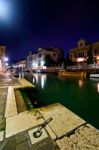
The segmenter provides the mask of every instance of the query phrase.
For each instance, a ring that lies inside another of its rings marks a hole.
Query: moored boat
[[[91,73],[90,76],[90,78],[99,78],[99,73]]]
[[[86,77],[86,72],[72,72],[64,71],[60,71],[58,73],[60,78],[61,77]]]

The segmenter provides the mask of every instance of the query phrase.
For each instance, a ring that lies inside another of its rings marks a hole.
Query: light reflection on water
[[[58,76],[51,74],[39,74],[41,73],[35,74],[36,73],[32,74],[35,76],[36,80],[36,87],[38,91],[37,95],[39,100],[45,104],[47,105],[55,103],[60,103],[84,119],[89,123],[99,128],[99,89],[99,79],[86,79],[70,78],[63,78],[65,79],[58,78]],[[31,83],[33,81],[32,79]],[[47,102],[46,100],[47,98]]]
[[[46,77],[47,79],[46,74],[34,74],[34,75],[36,79],[36,83],[40,85],[42,89],[43,89],[46,83]],[[33,77],[33,82],[34,84],[34,80],[35,80]]]
[[[99,94],[99,83],[97,83],[97,91]]]
[[[79,78],[78,83],[79,87],[82,88],[84,83],[84,81],[80,79]]]

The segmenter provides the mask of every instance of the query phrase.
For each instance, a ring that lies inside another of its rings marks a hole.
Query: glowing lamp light
[[[96,60],[99,60],[99,56],[96,56]]]
[[[77,58],[77,62],[81,62],[85,61],[85,58]]]
[[[5,63],[6,66],[8,66],[8,63]]]
[[[45,63],[43,59],[41,62],[41,66],[44,66],[44,62]]]
[[[48,67],[44,66],[43,65],[43,69],[46,69]]]
[[[38,67],[38,65],[39,64],[35,63],[35,67]]]
[[[5,63],[6,62],[9,60],[6,56],[4,59]]]

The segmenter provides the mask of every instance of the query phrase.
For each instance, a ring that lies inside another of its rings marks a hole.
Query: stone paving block
[[[34,117],[34,112],[35,111],[31,112],[25,111],[27,112],[21,113],[12,117],[6,118],[6,138],[19,133],[24,131],[28,129],[36,126],[42,123],[44,119],[41,118],[37,120],[35,116]]]
[[[0,130],[4,130],[5,128],[5,120],[3,115],[0,115]]]
[[[17,110],[15,97],[14,90],[13,86],[9,86],[8,90],[7,99],[5,113],[5,118],[13,116],[17,114]]]
[[[30,140],[27,140],[17,145],[16,146],[16,150],[30,150],[31,149],[31,145]],[[13,148],[13,150],[14,150],[14,149]]]
[[[1,131],[0,134],[0,141],[3,141],[4,137],[4,131]]]
[[[4,115],[2,114],[4,114],[5,106],[3,105],[1,106],[0,107],[0,114]]]
[[[73,150],[73,143],[68,137],[64,137],[64,138],[57,140],[56,142],[58,145],[60,149],[61,150]],[[77,145],[76,148],[75,150],[77,150]]]
[[[9,138],[4,147],[3,150],[16,150],[16,143],[14,135],[13,137]]]
[[[52,140],[55,140],[57,138],[55,134],[52,130],[48,124],[46,127],[45,127],[50,136]]]
[[[43,107],[39,109],[40,112],[45,119],[47,119],[51,117],[54,119],[49,123],[49,124],[52,129],[57,136],[58,137],[60,137],[66,134],[67,134],[75,129],[85,123],[85,121],[78,116],[76,115],[68,109],[61,105],[61,104],[57,104],[55,105],[51,105],[47,107]]]
[[[33,135],[34,132],[37,131],[38,128],[35,128],[28,131],[28,133],[30,138],[31,144],[34,144],[39,142],[48,137],[48,136],[45,130],[44,129],[40,130],[42,131],[42,135],[38,138],[35,138]]]
[[[72,149],[75,150],[99,150],[99,130],[98,130],[92,126],[91,125],[87,125],[87,124],[83,126],[82,126],[75,130],[75,132],[71,133],[73,134],[68,137],[64,136],[66,137],[60,139],[56,141],[58,145],[60,148],[60,149],[64,150],[62,149],[66,149],[68,150],[70,148],[72,150]]]
[[[0,91],[0,106],[4,106],[3,105],[5,106],[6,102],[7,93],[3,95],[2,94]]]
[[[44,139],[36,144],[32,145],[32,149],[30,150],[59,150],[59,149],[53,141],[48,137],[49,138]]]
[[[15,134],[16,143],[18,144],[29,139],[29,137],[28,132],[23,132],[21,133],[20,133],[16,135]]]
[[[6,103],[7,92],[8,88],[0,88],[0,114],[2,114],[3,115],[5,111],[5,107]]]
[[[20,83],[23,87],[36,87],[34,85],[29,82],[25,79],[18,79]]]
[[[98,130],[94,127],[88,124],[82,128],[78,128],[76,132],[75,133],[76,136],[77,134],[76,139],[77,139],[79,135],[80,139],[82,139],[84,143],[85,140],[85,144],[97,147],[99,147],[99,130]]]
[[[4,148],[7,144],[9,140],[8,139],[4,139],[4,141],[0,142],[0,150],[3,150]]]

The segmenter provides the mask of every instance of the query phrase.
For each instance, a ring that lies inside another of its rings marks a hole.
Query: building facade
[[[5,46],[0,46],[0,72],[6,71],[5,70],[5,65],[4,61],[5,53]]]
[[[20,70],[18,69],[22,70],[25,70],[26,68],[26,60],[19,60],[21,61],[17,61],[11,62],[11,63],[9,67],[10,70],[10,68],[13,69]]]
[[[31,68],[31,69],[39,67],[44,67],[45,62],[45,58],[47,55],[51,55],[49,56],[56,62],[60,59],[64,57],[64,54],[63,49],[55,48],[38,48],[38,51],[35,53],[29,52],[29,55],[27,57],[27,68]]]
[[[69,58],[74,62],[78,63],[79,65],[79,63],[82,64],[86,64],[87,63],[89,48],[90,50],[90,43],[83,39],[80,39],[77,43],[77,47],[76,48],[70,49],[69,54]],[[98,42],[92,43],[91,42],[92,46],[92,52],[94,63],[99,64],[99,40]]]

